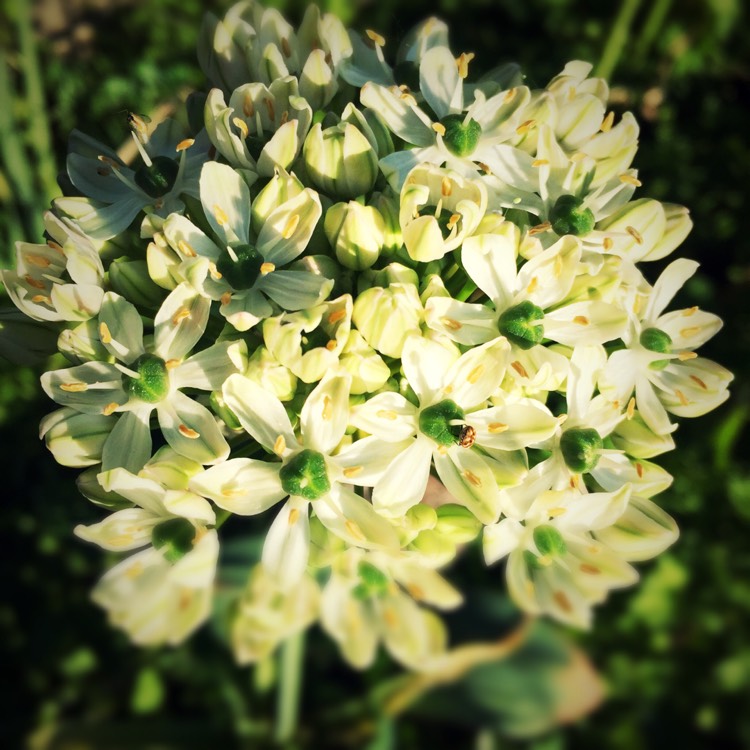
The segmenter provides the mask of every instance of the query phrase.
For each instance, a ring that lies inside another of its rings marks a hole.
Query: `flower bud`
[[[164,296],[162,290],[150,277],[147,260],[130,260],[126,258],[119,258],[109,266],[109,278],[111,289],[136,305],[154,309],[160,307]]]
[[[264,224],[272,212],[288,201],[296,197],[304,191],[304,186],[298,178],[282,169],[277,169],[274,175],[260,191],[252,202],[251,211],[252,230],[258,235]]]
[[[182,260],[175,251],[171,248],[162,235],[157,234],[152,242],[148,245],[146,253],[146,261],[149,276],[155,284],[164,289],[171,291],[184,280],[180,268]]]
[[[106,348],[102,345],[99,333],[99,323],[97,319],[92,318],[74,327],[63,330],[58,339],[58,348],[74,365],[92,361],[106,361],[110,355]]]
[[[13,309],[0,310],[0,355],[12,363],[17,365],[30,366],[37,365],[45,360],[55,352],[57,332],[47,324],[30,319],[19,310]]]
[[[437,507],[437,521],[435,527],[436,532],[455,544],[463,544],[472,541],[479,533],[482,527],[481,523],[468,508],[454,503],[450,503]]]
[[[405,284],[417,287],[420,281],[419,276],[413,269],[399,263],[393,262],[374,274],[373,281],[376,286],[388,287],[394,284]]]
[[[82,472],[76,479],[76,485],[80,493],[89,500],[96,505],[111,511],[115,511],[132,507],[132,502],[124,498],[115,492],[104,490],[98,480],[98,476],[101,471],[101,466],[97,465]]]
[[[337,258],[342,265],[353,270],[363,270],[372,266],[378,259],[383,244],[385,227],[383,219],[377,209],[369,206],[364,206],[354,200],[347,203],[336,203],[326,213],[324,224],[326,235],[336,254]]]
[[[352,320],[369,345],[381,353],[393,357],[400,357],[407,337],[413,333],[419,333],[423,314],[423,309],[416,287],[411,284],[394,283],[387,288],[376,287],[366,290],[358,296],[354,306]]]
[[[347,370],[352,376],[351,387],[351,394],[356,395],[377,391],[384,386],[390,375],[390,369],[383,360],[366,342],[358,331],[352,329],[340,359],[341,366]]]
[[[395,256],[399,251],[403,251],[404,259],[408,260],[408,256],[403,249],[403,239],[399,219],[399,212],[398,197],[388,193],[375,193],[369,204],[377,209],[383,219],[384,225],[384,233],[381,254],[390,257]]]
[[[116,418],[95,414],[84,414],[67,407],[52,412],[40,422],[40,438],[44,439],[48,448],[53,454],[57,462],[64,466],[75,467],[87,467],[101,462],[102,452],[105,442],[116,423]]]
[[[451,561],[454,557],[456,552],[456,546],[453,541],[441,535],[437,529],[425,529],[418,534],[409,547],[425,557],[429,562],[430,566],[444,565]]]
[[[316,186],[333,197],[341,199],[351,199],[367,193],[373,186],[378,174],[378,166],[377,155],[366,137],[352,123],[344,123],[324,129],[319,122],[310,131],[304,143],[303,154],[308,173]]]
[[[289,401],[294,397],[298,381],[296,376],[286,367],[278,362],[268,349],[262,346],[258,346],[250,357],[245,375],[262,387],[275,395],[281,402]]]

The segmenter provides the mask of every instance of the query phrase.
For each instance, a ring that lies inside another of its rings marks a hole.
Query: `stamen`
[[[177,326],[181,321],[191,317],[190,310],[185,307],[180,307],[174,315],[171,320],[173,326]]]
[[[492,174],[490,167],[486,164],[482,162],[477,162],[477,163],[480,168],[485,174],[490,175]],[[520,198],[519,201],[520,203]]]
[[[434,214],[436,219],[438,219],[439,218],[442,211],[443,201],[442,196],[438,201],[435,210]]]
[[[105,322],[100,322],[99,329],[99,333],[100,339],[102,344],[108,344],[112,342],[112,338],[110,330]]]
[[[467,377],[467,381],[471,384],[475,384],[483,374],[486,368],[483,364],[480,364],[471,371]]]
[[[25,260],[35,266],[42,268],[46,268],[50,266],[51,262],[46,258],[42,256],[31,254],[25,255]]]
[[[370,40],[376,45],[380,47],[385,46],[386,41],[384,37],[378,33],[373,30],[369,29],[365,33]]]
[[[376,412],[376,416],[383,419],[395,420],[399,417],[396,411],[390,410],[379,410]]]
[[[224,293],[223,293],[220,299],[221,306],[225,306],[229,304],[231,302],[232,296],[231,292],[226,292]]]
[[[51,297],[44,295],[35,295],[31,298],[31,302],[36,303],[43,303],[52,306]]]
[[[516,128],[516,133],[519,135],[523,135],[525,134],[536,125],[536,121],[533,118],[524,122]]]
[[[708,390],[708,387],[706,383],[696,375],[690,375],[690,379],[694,381],[694,382],[698,384],[698,386],[705,390]]]
[[[633,238],[638,245],[643,244],[643,239],[639,232],[635,228],[631,226],[626,226],[626,230]]]
[[[566,508],[562,507],[556,507],[548,509],[548,514],[550,518],[554,518],[564,514],[566,512]]]
[[[681,329],[680,335],[687,338],[692,337],[699,333],[701,331],[701,327],[697,326],[692,326]]]
[[[529,236],[532,236],[543,233],[551,229],[551,222],[546,221],[528,230]]]
[[[561,591],[556,591],[553,595],[554,599],[562,609],[566,612],[571,612],[573,608],[567,596]]]
[[[288,523],[290,526],[295,524],[298,520],[300,513],[298,508],[292,508],[289,513],[288,519]]]
[[[453,213],[447,223],[447,227],[449,231],[452,231],[457,224],[461,218],[461,215],[457,213]]]
[[[346,520],[345,527],[349,533],[359,541],[365,541],[366,537],[362,531],[358,524],[351,520]]]
[[[60,389],[66,392],[84,392],[88,390],[88,384],[81,382],[72,382],[70,383],[63,383],[59,385]]]
[[[681,404],[681,405],[685,406],[689,405],[690,402],[682,391],[678,389],[675,389],[675,394],[678,398]]]
[[[581,572],[593,575],[597,575],[601,573],[601,569],[586,563],[582,563],[580,567]]]
[[[635,465],[636,472],[638,477],[642,479],[644,472],[643,466],[640,462],[636,462]]]
[[[699,306],[693,306],[682,311],[682,316],[687,317],[691,316],[694,314],[699,310]]]
[[[333,339],[332,339],[327,342],[327,343],[325,347],[328,351],[333,351],[336,349],[337,345],[337,341]]]
[[[27,274],[24,278],[27,283],[32,287],[38,289],[45,289],[46,285],[42,281],[38,280]]]
[[[290,239],[296,230],[299,224],[300,220],[300,214],[293,214],[288,220],[286,225],[282,233],[283,239]]]
[[[677,356],[680,361],[685,361],[697,358],[698,354],[695,352],[689,352],[680,352]]]
[[[441,183],[441,193],[443,197],[449,197],[452,193],[452,182],[447,176],[443,176]]]
[[[190,244],[183,240],[179,240],[177,244],[178,244],[178,248],[182,254],[188,257],[197,257],[197,254]]]
[[[388,607],[383,610],[383,617],[386,623],[390,628],[394,629],[399,626],[399,622],[398,618],[392,608]]]
[[[628,403],[626,410],[626,416],[628,420],[633,418],[636,406],[636,402],[634,397],[631,397]]]
[[[444,317],[439,320],[445,327],[451,330],[456,331],[460,330],[463,327],[461,323],[451,318]]]
[[[273,272],[276,268],[274,264],[270,262],[264,262],[260,268],[260,275],[265,276]]]
[[[170,359],[165,361],[165,367],[169,370],[174,369],[180,365],[181,364],[181,360],[177,359]]]
[[[246,140],[249,134],[249,130],[247,125],[245,121],[238,117],[233,117],[232,122],[240,131],[242,135]]]
[[[498,434],[507,431],[510,427],[506,424],[498,422],[493,422],[488,425],[488,431],[492,434]]]
[[[253,102],[249,92],[248,91],[245,95],[243,102],[243,112],[246,118],[252,118],[255,114],[255,110]]]
[[[179,153],[188,149],[195,143],[195,140],[191,138],[186,138],[178,143],[175,149],[175,151]]]
[[[267,109],[269,119],[273,122],[275,119],[275,108],[273,100],[269,98],[265,98],[264,102]]]
[[[470,62],[475,58],[475,54],[472,52],[468,53],[461,53],[456,60],[458,71],[459,77],[463,79],[467,78],[468,74],[468,67]]]
[[[364,466],[355,466],[351,467],[348,467],[345,469],[343,471],[344,476],[348,478],[352,478],[356,476],[362,472]]]
[[[580,325],[588,325],[589,323],[589,319],[583,315],[579,315],[574,317],[573,322]]]
[[[613,125],[614,121],[615,115],[614,111],[610,111],[603,120],[603,121],[600,127],[600,130],[605,133],[610,131]]]
[[[284,110],[280,118],[280,125],[284,125],[285,124],[289,121],[289,114],[288,110]]]
[[[628,174],[623,174],[619,176],[620,181],[625,184],[629,184],[638,187],[642,186],[642,182],[632,175]]]
[[[462,475],[472,486],[477,487],[481,487],[482,485],[481,479],[469,470],[463,470]]]
[[[526,292],[530,294],[537,289],[538,285],[538,279],[535,275],[531,280],[527,287]],[[559,260],[559,255],[558,258]]]
[[[333,404],[331,399],[327,394],[324,398],[324,403],[322,413],[322,417],[324,421],[331,421],[333,414]]]
[[[62,246],[58,243],[52,240],[47,240],[47,246],[61,254],[61,255],[66,256]]]
[[[329,324],[334,325],[346,317],[346,309],[340,309],[330,313],[327,319]]]
[[[438,122],[432,124],[432,128],[435,132],[444,137],[446,133],[446,129],[445,126],[440,123],[436,123]]]
[[[289,58],[291,55],[291,49],[289,41],[285,36],[281,40],[281,49],[284,57]]]
[[[503,103],[506,104],[512,101],[515,97],[517,93],[517,89],[514,87],[509,89],[506,94],[503,100]]]
[[[228,224],[228,216],[222,208],[215,203],[213,207],[213,212],[216,220],[222,228],[223,227]]]
[[[287,446],[285,439],[283,435],[278,435],[274,443],[273,448],[274,453],[280,456],[285,452]]]
[[[111,402],[105,406],[102,410],[102,415],[109,416],[115,412],[119,405],[115,402]]]
[[[553,272],[556,277],[558,277],[561,275],[563,268],[563,263],[561,255],[556,255],[553,268]]]
[[[184,424],[179,424],[178,431],[185,437],[191,439],[197,439],[200,437],[200,433]]]
[[[152,167],[153,164],[141,141],[136,132],[131,132],[132,137],[135,142],[142,159],[147,167]]]
[[[525,368],[522,363],[518,361],[511,362],[511,366],[521,377],[528,378],[529,376]]]
[[[602,244],[604,249],[604,250],[608,251],[612,249],[614,245],[614,241],[609,237],[605,237]]]
[[[539,167],[544,166],[549,164],[549,160],[545,159],[538,159],[533,161],[531,166],[536,168]]]

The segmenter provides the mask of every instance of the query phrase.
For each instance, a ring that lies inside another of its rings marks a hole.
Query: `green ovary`
[[[169,391],[169,377],[167,368],[163,359],[151,354],[144,354],[134,363],[132,369],[138,373],[139,377],[135,378],[128,377],[127,389],[131,398],[135,398],[148,403],[158,403],[166,397]]]
[[[557,200],[549,215],[552,228],[557,235],[567,235],[582,236],[593,230],[595,223],[594,213],[588,208],[582,208],[583,200],[572,195],[562,195]]]
[[[596,430],[591,428],[572,428],[563,433],[560,440],[560,448],[566,464],[571,471],[578,473],[590,472],[597,465],[603,445],[602,438]]]
[[[443,118],[440,123],[445,129],[443,141],[447,149],[456,156],[463,157],[472,154],[476,148],[483,130],[477,121],[470,119],[464,124],[465,116],[456,114],[452,114]]]
[[[216,266],[218,271],[231,286],[235,290],[251,289],[261,274],[261,268],[264,263],[265,259],[256,248],[248,244],[244,244],[233,248],[232,251],[236,257],[236,261],[226,250],[218,260]]]
[[[321,453],[309,449],[305,449],[290,458],[282,467],[279,474],[282,487],[289,495],[298,496],[308,500],[316,500],[328,493],[331,487],[326,468],[325,459]]]
[[[672,340],[670,336],[665,332],[656,328],[648,328],[643,330],[640,336],[640,342],[643,347],[649,351],[666,354],[671,352]],[[650,368],[656,370],[664,369],[669,363],[670,359],[654,360],[649,365]]]
[[[423,409],[419,416],[419,428],[422,433],[433,440],[439,445],[449,446],[458,444],[465,413],[454,401],[447,399]]]
[[[544,335],[543,325],[539,322],[544,318],[543,310],[527,300],[506,310],[500,317],[498,323],[500,332],[513,344],[524,350],[530,349],[542,342]]]
[[[160,550],[169,563],[175,563],[192,550],[196,534],[196,529],[189,521],[183,518],[173,518],[155,526],[152,532],[152,543],[155,549]]]
[[[166,156],[156,156],[150,166],[143,166],[137,170],[134,176],[135,183],[151,197],[156,199],[162,197],[171,191],[176,180],[179,169],[177,162]]]

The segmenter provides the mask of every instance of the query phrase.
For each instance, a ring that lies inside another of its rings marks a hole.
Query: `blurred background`
[[[386,53],[414,23],[436,13],[450,24],[453,51],[474,51],[473,73],[507,61],[520,62],[531,86],[542,86],[571,59],[589,60],[612,84],[612,108],[633,110],[641,124],[640,149],[634,164],[645,187],[639,194],[689,206],[696,227],[678,252],[703,264],[676,302],[716,311],[725,321],[724,330],[701,351],[736,373],[731,400],[707,418],[683,421],[676,435],[678,450],[659,459],[676,478],[673,487],[657,499],[681,527],[681,539],[654,563],[642,565],[639,588],[614,594],[600,610],[592,633],[575,633],[538,625],[519,653],[492,668],[467,669],[460,681],[425,695],[406,710],[383,709],[383,684],[398,685],[398,672],[385,658],[364,675],[352,672],[338,659],[331,644],[314,629],[308,642],[299,737],[287,747],[414,748],[632,749],[666,747],[726,749],[750,747],[750,463],[746,460],[750,417],[750,232],[746,227],[750,165],[750,16],[744,0],[523,0],[379,0],[375,1],[321,0],[321,5],[358,29],[373,28],[387,38]],[[2,446],[0,533],[0,642],[3,688],[1,748],[263,748],[274,711],[274,662],[253,670],[235,667],[222,640],[221,620],[175,650],[137,650],[107,624],[87,595],[109,560],[71,535],[75,523],[95,521],[101,513],[76,493],[75,472],[58,466],[37,439],[38,421],[52,408],[37,385],[44,363],[21,367],[0,360],[0,439]],[[57,173],[65,164],[67,134],[75,127],[115,147],[127,140],[126,110],[157,116],[180,108],[189,90],[204,86],[194,51],[203,11],[223,12],[230,4],[180,0],[3,0],[0,6],[0,266],[12,265],[15,240],[41,241],[43,210],[58,193]],[[502,586],[500,570],[485,571],[470,551],[458,574],[474,599],[452,625],[459,638],[486,620],[495,634],[511,629],[519,616],[497,595]],[[296,25],[302,17],[303,2],[275,2]],[[644,269],[652,283],[666,262]],[[0,315],[11,306],[2,292]]]

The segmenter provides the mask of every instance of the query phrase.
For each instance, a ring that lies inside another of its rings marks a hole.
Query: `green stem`
[[[289,637],[282,646],[281,657],[280,676],[277,709],[275,739],[278,744],[286,744],[294,737],[297,727],[302,678],[302,670],[304,654],[304,640],[305,636],[304,631]]]
[[[623,0],[607,40],[600,60],[595,70],[595,75],[606,79],[610,79],[618,63],[627,41],[633,20],[642,0]]]
[[[645,21],[641,33],[639,34],[634,53],[634,58],[638,60],[644,60],[649,51],[651,46],[662,26],[672,4],[672,0],[655,0]]]

